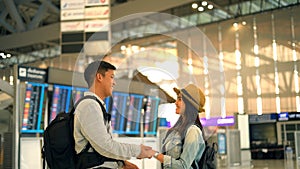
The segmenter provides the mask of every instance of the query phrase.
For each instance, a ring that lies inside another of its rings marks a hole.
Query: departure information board
[[[24,133],[42,133],[44,128],[44,125],[45,105],[47,94],[47,89],[48,85],[46,84],[42,84],[38,83],[28,82],[26,85],[25,97],[23,115],[21,132]]]

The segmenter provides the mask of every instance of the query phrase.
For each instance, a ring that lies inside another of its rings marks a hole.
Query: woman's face
[[[178,114],[182,115],[185,110],[185,104],[182,98],[182,94],[180,92],[177,96],[177,99],[175,103],[176,107],[176,112],[175,110],[176,114]]]

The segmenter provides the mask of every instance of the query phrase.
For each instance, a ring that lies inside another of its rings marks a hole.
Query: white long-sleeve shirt
[[[75,149],[77,153],[81,152],[87,144],[89,142],[94,149],[100,154],[107,157],[120,160],[127,160],[132,157],[136,157],[140,154],[141,150],[140,145],[122,143],[116,142],[118,141],[113,140],[111,128],[111,123],[104,123],[104,119],[101,107],[97,101],[92,99],[83,99],[77,106],[75,110],[74,121],[74,129]],[[106,162],[100,167],[114,168],[118,168],[118,164],[115,162]],[[98,96],[91,92],[85,92],[84,95],[91,95],[96,96],[101,103],[105,103]]]

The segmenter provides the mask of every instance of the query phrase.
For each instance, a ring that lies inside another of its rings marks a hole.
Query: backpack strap
[[[83,97],[78,100],[75,104],[71,111],[71,112],[73,115],[77,106],[82,100],[87,99],[92,99],[96,101],[97,101],[97,102],[100,106],[102,110],[104,121],[105,124],[111,120],[111,116],[110,114],[106,112],[106,110],[103,105],[97,98],[96,96],[91,95],[87,95]]]
[[[100,106],[102,110],[104,120],[104,124],[105,124],[111,120],[111,115],[108,113],[103,105],[95,96],[91,95],[87,95],[79,99],[76,103],[72,110],[73,115],[74,113],[76,108],[80,101],[84,100],[85,99],[92,99],[97,101]],[[84,149],[78,154],[77,153],[77,158],[80,158],[80,154],[81,155],[88,152],[88,151],[91,147],[93,149],[93,153],[97,154],[99,158],[102,158],[106,160],[104,161],[110,161],[119,162],[123,163],[124,166],[125,164],[123,160],[120,160],[108,158],[102,155],[95,150],[90,143],[91,142],[88,142]]]
[[[92,99],[96,101],[97,101],[97,102],[100,106],[102,110],[104,120],[104,124],[105,124],[111,120],[111,115],[108,113],[107,112],[105,108],[101,102],[97,99],[98,98],[92,95],[87,95],[83,97],[78,100],[75,104],[70,113],[74,114],[76,108],[81,101],[85,99]],[[87,151],[91,148],[95,151],[93,147],[91,146],[90,142],[88,142],[84,149],[79,153],[89,152]]]
[[[200,126],[197,124],[193,124],[196,126],[201,130],[203,139],[204,139],[205,144],[205,148],[208,143],[207,140],[205,140],[203,132],[205,131],[203,130],[202,130]],[[198,167],[197,168],[197,163],[196,159],[194,159],[191,166],[193,169],[197,169]],[[182,146],[184,144],[185,140],[185,138],[183,138],[182,141]],[[205,152],[204,150],[204,152],[203,155]],[[200,159],[201,161],[201,158]]]

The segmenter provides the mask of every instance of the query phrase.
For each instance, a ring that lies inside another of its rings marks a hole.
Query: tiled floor
[[[251,165],[233,166],[228,167],[224,166],[219,166],[218,169],[300,169],[300,164],[297,164],[295,161],[291,162],[287,162],[284,160],[252,160],[251,163]]]
[[[300,169],[300,164],[297,164],[294,160],[292,164],[288,164],[283,160],[252,160],[251,163],[251,165],[235,166],[225,167],[227,166],[218,166],[217,169]],[[2,169],[2,167],[0,164],[0,169]]]

